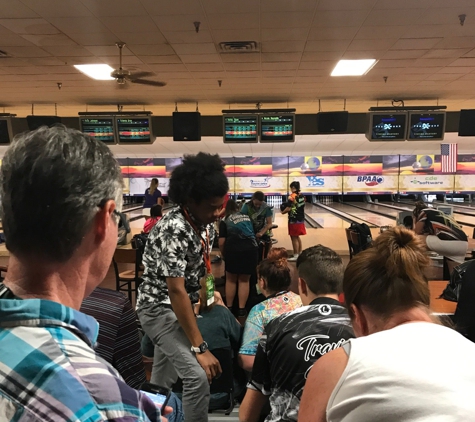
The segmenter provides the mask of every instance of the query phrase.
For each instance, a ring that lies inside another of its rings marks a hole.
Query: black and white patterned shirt
[[[200,280],[206,272],[203,256],[203,246],[199,236],[185,218],[182,209],[177,207],[169,211],[153,228],[149,234],[143,257],[143,263],[144,267],[143,280],[138,290],[137,309],[148,303],[170,304],[166,278],[184,278],[186,290],[192,303],[196,303],[199,298]],[[199,228],[202,238],[206,243],[206,227]],[[214,230],[211,224],[208,228],[210,240],[214,238]]]

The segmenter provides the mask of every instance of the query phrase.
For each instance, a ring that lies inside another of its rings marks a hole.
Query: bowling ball
[[[315,170],[316,170],[320,167],[321,163],[320,159],[317,157],[309,157],[307,161],[307,163],[310,169]]]
[[[280,206],[280,210],[281,212],[285,210],[287,207],[287,203],[282,203]]]
[[[420,162],[419,161],[415,161],[417,162],[414,162],[412,166],[414,170],[417,170],[422,168],[422,166]]]
[[[429,156],[425,155],[426,156],[422,156],[419,161],[423,169],[427,169],[431,167],[433,163],[433,159]]]

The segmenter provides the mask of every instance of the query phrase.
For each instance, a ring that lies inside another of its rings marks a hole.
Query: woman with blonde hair
[[[454,330],[440,325],[429,310],[430,294],[424,271],[429,262],[424,242],[411,231],[401,227],[396,227],[381,234],[374,242],[374,246],[360,253],[350,261],[344,275],[343,288],[346,303],[357,338],[350,340],[340,348],[326,354],[317,361],[309,375],[303,393],[299,414],[299,421],[358,422],[390,422],[427,421],[462,422],[472,420],[475,413],[475,402],[472,395],[475,390],[475,345]]]
[[[143,206],[143,215],[150,218],[150,211],[153,205],[160,204],[162,207],[164,203],[161,192],[158,188],[159,184],[157,178],[153,178],[150,183],[150,187],[146,189],[145,194],[145,198]]]

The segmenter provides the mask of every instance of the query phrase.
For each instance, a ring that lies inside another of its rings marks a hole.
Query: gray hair
[[[74,129],[69,129],[62,125],[57,125],[51,128],[45,127],[16,136],[4,156],[1,169],[1,181],[0,192],[2,199],[1,211],[7,249],[17,256],[42,258],[50,262],[65,262],[70,259],[89,229],[98,210],[109,200],[115,200],[117,209],[121,211],[123,182],[120,168],[109,148],[103,143]]]

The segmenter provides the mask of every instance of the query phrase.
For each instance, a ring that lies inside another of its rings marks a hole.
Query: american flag
[[[457,144],[441,144],[441,169],[442,173],[456,173],[457,169]]]

